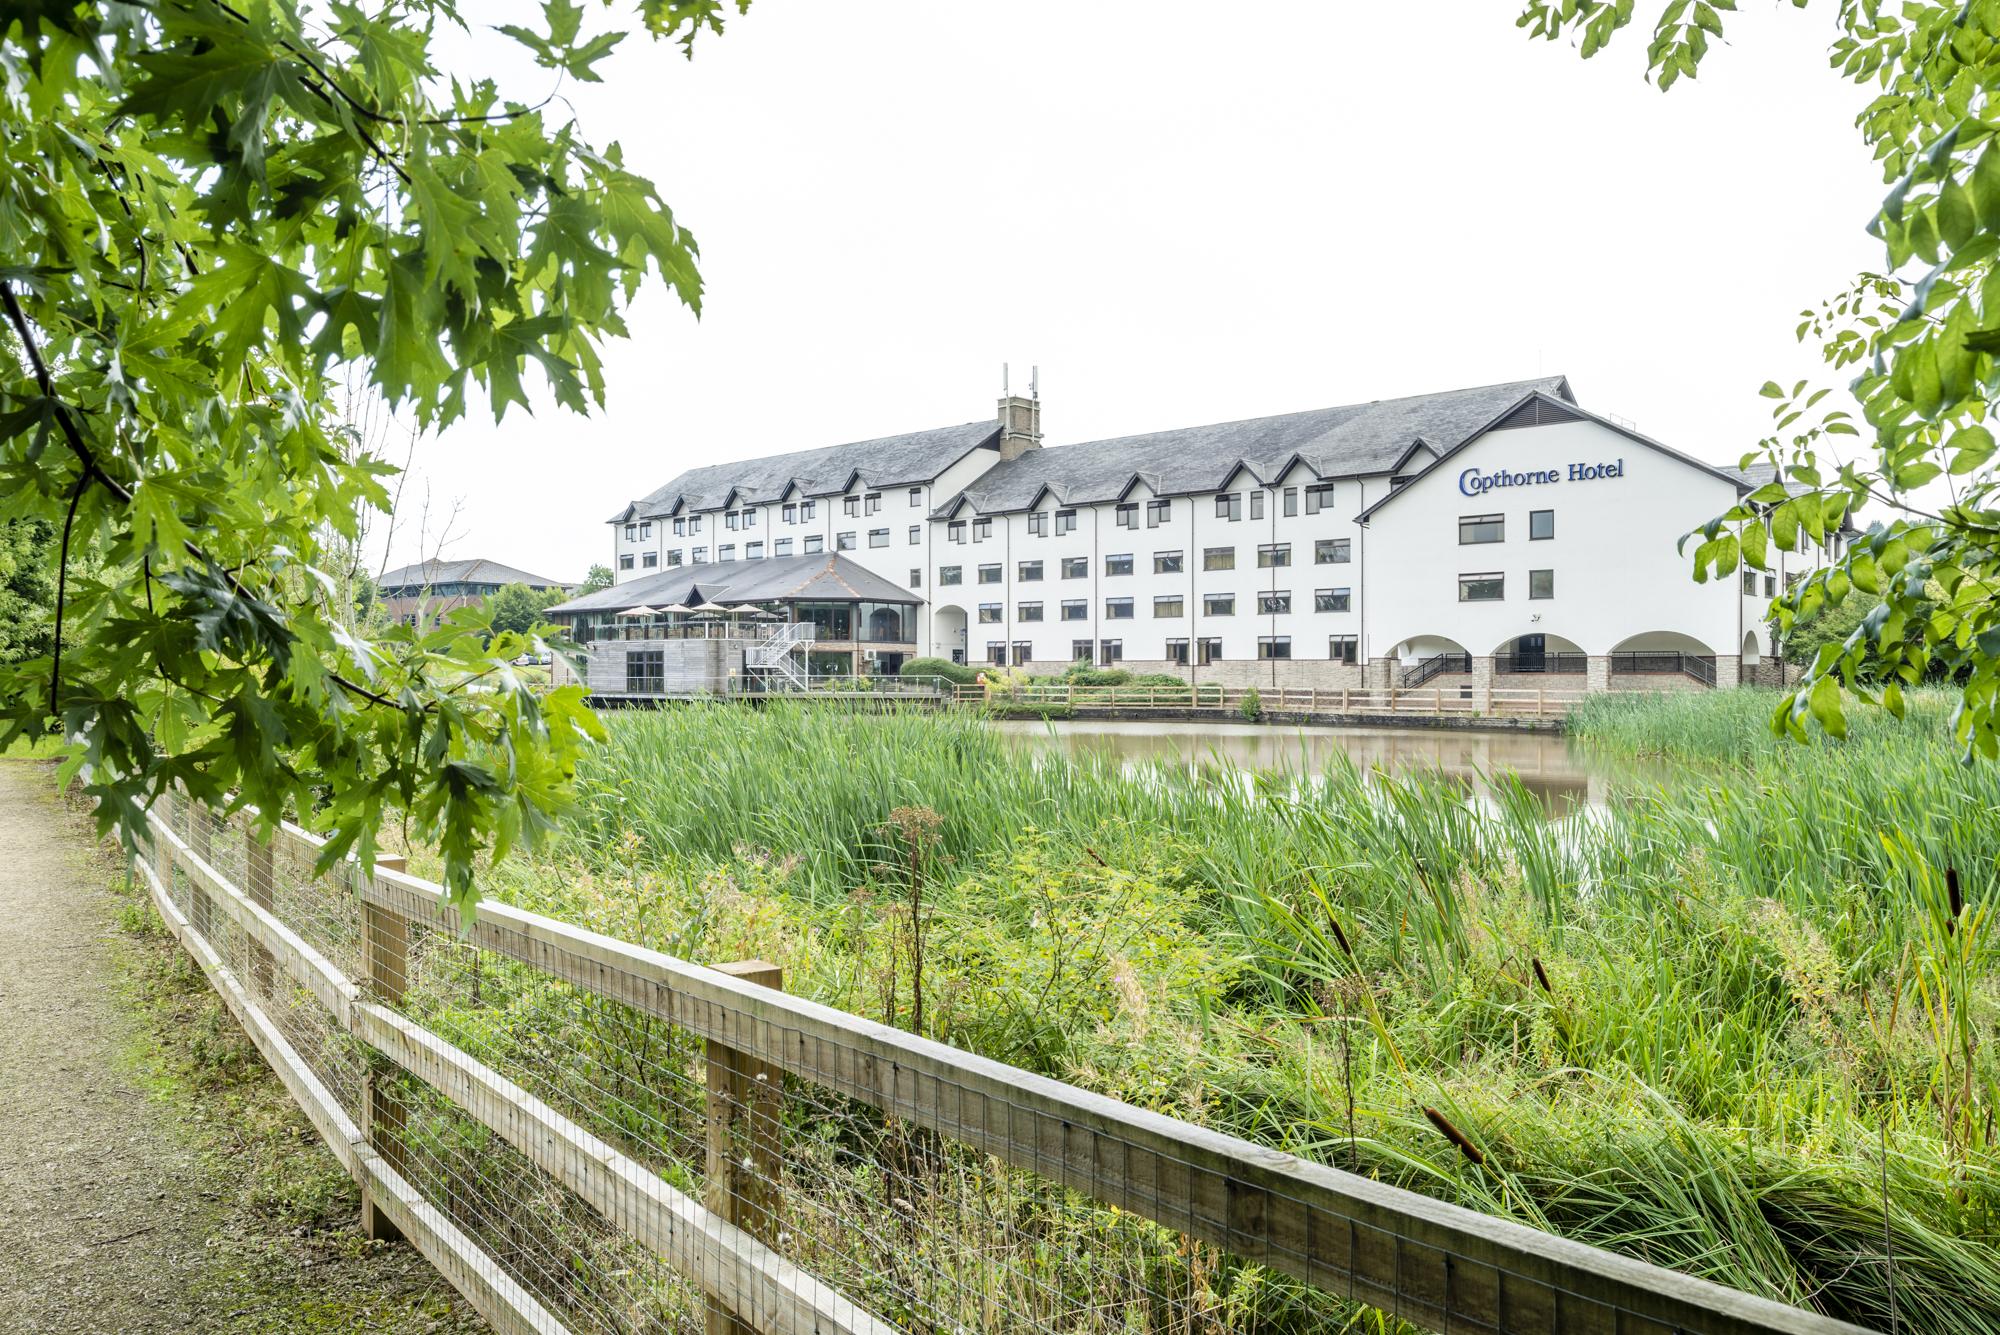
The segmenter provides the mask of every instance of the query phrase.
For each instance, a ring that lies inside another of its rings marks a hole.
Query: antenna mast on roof
[[[1003,381],[1002,398],[1009,397],[1011,393],[1010,386],[1010,364],[1003,362]]]
[[[1039,377],[1039,364],[1031,366],[1030,391],[1030,399],[1038,401],[1039,397],[1038,381]]]

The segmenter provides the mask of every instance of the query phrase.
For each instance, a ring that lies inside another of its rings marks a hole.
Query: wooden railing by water
[[[709,968],[492,901],[464,920],[435,886],[388,863],[314,871],[321,841],[289,824],[267,838],[250,819],[167,798],[155,806],[137,866],[165,919],[366,1195],[372,1229],[401,1231],[503,1332],[704,1328],[709,1332],[1120,1331],[1148,1312],[1146,1329],[1221,1331],[1178,1278],[1192,1253],[1243,1258],[1304,1284],[1296,1301],[1335,1320],[1349,1299],[1439,1331],[1550,1335],[1849,1335],[1857,1328],[1260,1146],[783,993],[770,965]]]

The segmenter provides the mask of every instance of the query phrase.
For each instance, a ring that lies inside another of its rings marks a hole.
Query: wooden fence
[[[1253,696],[1260,713],[1327,716],[1498,717],[1560,718],[1585,694],[1579,687],[1480,687],[1469,685],[1363,688],[1178,686],[1152,685],[1085,686],[1062,683],[1039,683],[1010,688],[974,685],[945,686],[955,703],[1025,710],[1123,710],[1157,712],[1212,712],[1236,715]]]
[[[713,969],[490,901],[463,923],[436,886],[387,863],[314,872],[320,841],[288,824],[266,840],[247,818],[163,799],[137,866],[164,918],[362,1190],[370,1229],[401,1232],[502,1332],[642,1331],[775,1332],[1210,1330],[1177,1275],[1192,1243],[1288,1276],[1335,1317],[1350,1299],[1438,1331],[1554,1335],[1833,1335],[1858,1328],[1275,1151],[782,993],[769,965]],[[1145,1247],[1142,1264],[1096,1270],[1090,1248]],[[1154,1308],[1176,1320],[1129,1324]]]

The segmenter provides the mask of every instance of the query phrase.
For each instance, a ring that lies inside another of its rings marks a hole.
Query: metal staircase
[[[791,623],[774,629],[768,637],[756,641],[746,652],[745,666],[751,671],[760,674],[769,689],[788,691],[805,691],[810,685],[802,665],[794,659],[793,653],[816,638],[816,627],[811,623]]]

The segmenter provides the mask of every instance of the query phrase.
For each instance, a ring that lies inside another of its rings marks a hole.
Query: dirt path
[[[202,1193],[204,1175],[194,1150],[166,1126],[141,1083],[133,1057],[146,1041],[141,1020],[119,1001],[113,984],[112,905],[88,852],[77,843],[43,766],[0,761],[0,1240],[0,1332],[177,1331],[199,1328],[190,1296],[219,1206]]]

